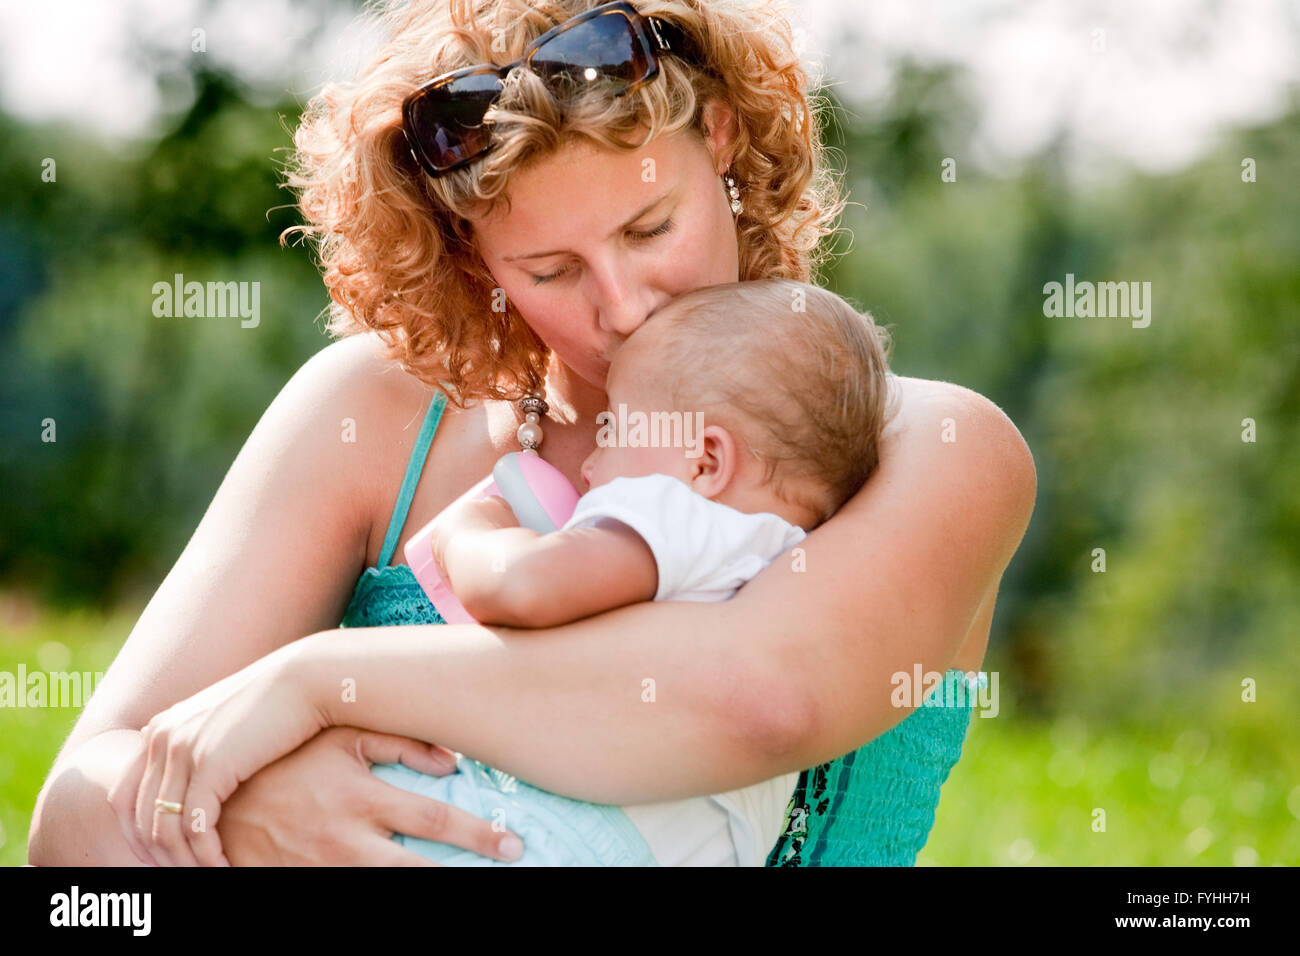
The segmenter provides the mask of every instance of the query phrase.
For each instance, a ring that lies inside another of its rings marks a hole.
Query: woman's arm
[[[66,744],[37,799],[29,835],[28,858],[30,863],[43,866],[140,866],[150,862],[128,843],[107,801],[107,794],[114,784],[122,767],[134,761],[141,752],[141,734],[137,729],[105,730],[73,749]]]
[[[383,379],[371,342],[360,336],[326,347],[304,365],[271,404],[232,465],[190,542],[148,605],[64,745],[39,796],[32,823],[29,856],[33,863],[128,863],[136,861],[106,797],[115,777],[139,752],[140,729],[159,712],[292,641],[337,623],[365,560],[371,514],[379,510],[364,490],[375,485],[372,464],[392,437],[393,379]],[[356,443],[341,440],[344,420],[356,422]],[[393,802],[415,797],[387,786]],[[390,797],[371,793],[367,798],[377,803]]]
[[[723,791],[817,764],[859,747],[905,718],[909,710],[891,706],[891,675],[945,669],[972,628],[988,627],[987,602],[1024,533],[1036,494],[1033,461],[1017,430],[995,406],[975,393],[942,383],[900,378],[904,399],[883,440],[881,468],[838,514],[802,541],[800,562],[773,562],[726,603],[644,602],[537,634],[474,626],[411,626],[324,632],[302,641],[294,676],[321,711],[321,720],[436,740],[553,792],[596,802],[636,803]],[[355,681],[356,697],[344,703],[338,691],[342,680]]]

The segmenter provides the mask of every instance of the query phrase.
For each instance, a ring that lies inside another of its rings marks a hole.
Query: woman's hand
[[[222,802],[255,772],[317,734],[324,726],[322,718],[291,678],[286,663],[295,651],[291,644],[156,715],[142,730],[141,750],[108,795],[135,855],[162,865],[228,865],[216,829]],[[180,812],[165,810],[164,803],[180,806]]]
[[[369,865],[384,866],[435,865],[389,839],[394,831],[460,847],[485,857],[506,861],[518,859],[519,853],[507,855],[498,852],[502,840],[515,835],[494,830],[492,823],[464,811],[390,785],[370,773],[370,764],[399,762],[415,770],[439,776],[454,771],[454,758],[443,760],[428,745],[410,738],[361,730],[351,727],[337,727],[324,731],[242,783],[224,805],[219,825],[221,843],[230,862],[236,866]]]

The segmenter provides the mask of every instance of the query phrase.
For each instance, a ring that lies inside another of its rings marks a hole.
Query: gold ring
[[[169,813],[180,814],[184,811],[181,804],[176,802],[168,801],[159,798],[155,800],[156,810]]]

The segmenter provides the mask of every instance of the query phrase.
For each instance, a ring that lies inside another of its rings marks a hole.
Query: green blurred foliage
[[[1272,126],[1236,134],[1184,172],[1159,178],[1128,173],[1093,188],[1070,185],[1059,144],[1004,178],[977,171],[962,160],[969,116],[952,75],[906,67],[889,102],[834,124],[853,200],[844,220],[854,243],[828,273],[829,285],[872,312],[894,335],[893,367],[901,374],[958,382],[996,401],[1020,428],[1035,456],[1040,486],[1035,515],[1000,593],[989,666],[1008,673],[1025,710],[1089,716],[1161,714],[1171,698],[1197,696],[1219,674],[1239,698],[1241,678],[1255,678],[1276,694],[1300,691],[1300,481],[1300,136],[1300,104]],[[1151,282],[1152,316],[1149,328],[1136,328],[1125,318],[1046,317],[1043,286],[1071,272],[1077,280]],[[1257,182],[1242,182],[1242,158],[1256,159]],[[956,159],[956,182],[941,181],[941,162]],[[1255,442],[1243,442],[1243,419],[1255,421]],[[1094,571],[1094,549],[1105,549],[1105,572]]]
[[[10,271],[0,314],[0,407],[6,440],[0,448],[0,469],[9,502],[0,523],[0,571],[58,603],[92,602],[103,607],[157,585],[179,553],[245,438],[292,371],[326,342],[315,320],[329,300],[306,250],[278,246],[279,232],[296,221],[275,165],[291,141],[286,125],[297,117],[294,103],[267,110],[248,105],[234,82],[219,75],[199,73],[195,104],[173,129],[141,156],[120,157],[65,130],[24,128],[0,116],[0,184],[14,200],[0,220],[0,260]],[[155,317],[153,284],[171,281],[178,272],[188,281],[260,283],[260,318],[255,328],[230,318]],[[56,182],[40,181],[43,158],[56,159]],[[41,441],[46,418],[55,420],[56,442]]]

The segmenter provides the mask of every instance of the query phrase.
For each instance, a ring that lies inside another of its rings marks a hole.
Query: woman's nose
[[[648,285],[635,276],[623,272],[619,263],[613,262],[595,268],[598,297],[597,306],[601,328],[627,338],[638,329],[654,309],[655,295]]]
[[[624,301],[608,307],[602,307],[600,314],[600,321],[603,328],[620,336],[625,339],[630,336],[643,324],[649,313],[648,309],[638,304]]]
[[[600,306],[599,312],[600,324],[602,328],[625,339],[633,334],[643,323],[651,311],[642,300],[634,297],[623,295],[616,298],[607,298]]]

